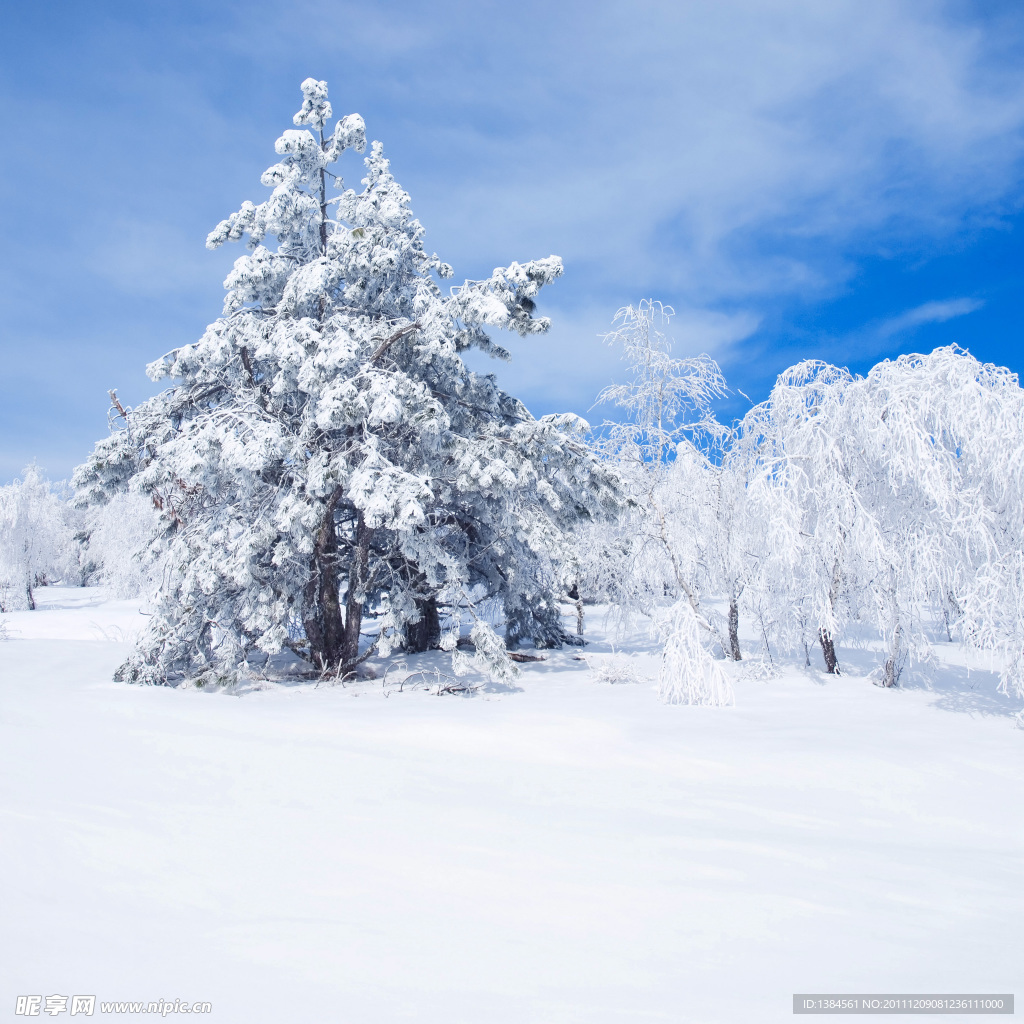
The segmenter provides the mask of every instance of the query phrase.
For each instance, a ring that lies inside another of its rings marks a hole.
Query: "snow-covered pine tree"
[[[208,236],[210,249],[248,235],[249,247],[227,278],[224,311],[198,342],[176,350],[149,366],[150,377],[171,381],[169,390],[126,413],[122,428],[100,443],[75,480],[84,500],[98,500],[124,486],[145,491],[161,510],[167,570],[148,631],[121,677],[154,682],[229,674],[255,650],[273,654],[288,646],[321,668],[349,672],[359,662],[364,610],[369,603],[381,614],[378,649],[456,647],[459,614],[469,611],[478,661],[498,673],[512,671],[501,641],[473,606],[486,598],[502,612],[508,645],[527,638],[544,647],[565,641],[553,590],[554,568],[571,526],[615,507],[617,478],[584,444],[585,421],[571,415],[534,418],[488,376],[468,371],[460,355],[471,347],[508,359],[485,331],[492,326],[527,336],[546,331],[550,321],[533,316],[537,291],[563,272],[559,257],[514,264],[444,293],[433,278],[450,278],[453,270],[423,248],[423,232],[378,143],[373,142],[361,193],[347,188],[331,169],[345,149],[364,149],[364,121],[354,113],[327,127],[332,115],[326,83],[307,78],[296,123],[275,144],[281,160],[261,176],[272,195],[262,204],[245,203]],[[442,636],[443,605],[453,610],[454,625]],[[328,198],[330,180],[341,194]]]

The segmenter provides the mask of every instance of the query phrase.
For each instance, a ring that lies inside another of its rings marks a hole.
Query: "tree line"
[[[490,376],[469,370],[462,357],[471,348],[507,360],[491,331],[543,334],[550,322],[537,314],[537,293],[563,273],[555,255],[498,268],[487,278],[441,288],[454,270],[424,247],[422,229],[378,142],[371,144],[360,191],[346,187],[336,168],[347,150],[365,150],[365,125],[356,113],[333,120],[325,83],[307,79],[301,109],[275,145],[279,160],[260,177],[270,196],[260,204],[247,202],[210,232],[208,247],[247,240],[227,279],[224,310],[198,341],[170,352],[147,368],[166,390],[132,409],[113,399],[111,430],[73,476],[73,499],[48,487],[34,468],[0,492],[0,574],[4,607],[33,603],[33,586],[52,578],[101,579],[125,592],[152,589],[147,629],[119,678],[160,684],[228,682],[256,659],[299,656],[317,672],[356,676],[368,656],[438,648],[450,652],[457,673],[477,669],[503,680],[516,674],[515,647],[583,643],[583,601],[599,601],[651,621],[663,647],[661,688],[666,700],[719,704],[731,699],[723,661],[742,659],[741,622],[759,639],[747,652],[767,661],[794,653],[841,673],[840,646],[869,628],[885,641],[878,682],[895,686],[908,659],[927,659],[936,631],[997,659],[1004,688],[1022,689],[1024,582],[1021,480],[1024,404],[1016,376],[953,347],[881,363],[862,378],[816,360],[782,373],[768,398],[731,425],[718,422],[713,408],[728,386],[714,359],[674,357],[669,336],[671,309],[651,300],[621,309],[607,340],[622,347],[630,378],[599,396],[616,414],[596,429],[574,414],[535,417]],[[577,630],[565,626],[560,605],[577,602]]]

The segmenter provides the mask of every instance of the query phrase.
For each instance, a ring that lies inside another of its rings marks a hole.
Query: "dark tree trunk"
[[[834,645],[831,635],[823,627],[819,629],[819,638],[826,667],[826,671],[830,674],[839,675],[840,671]]]
[[[839,675],[840,671],[833,641],[831,634],[825,628],[819,627],[819,637],[827,673]],[[840,562],[837,557],[834,564],[829,594],[829,601],[830,609],[834,611],[841,581]],[[841,534],[845,538],[845,531]]]
[[[33,593],[32,587],[30,584],[26,584],[26,595],[29,610],[36,610],[36,606]]]
[[[730,601],[728,615],[728,626],[730,649],[730,657],[735,661],[741,661],[742,657],[738,637],[739,617],[737,597],[732,597]]]
[[[579,579],[573,583],[572,587],[568,592],[568,597],[574,602],[577,620],[576,625],[576,632],[577,636],[584,637],[584,607],[581,595],[579,589]]]
[[[432,596],[424,600],[417,600],[416,605],[421,617],[418,621],[409,625],[406,631],[406,650],[412,653],[418,653],[437,648],[441,637],[441,627],[436,598]]]
[[[305,595],[306,615],[304,625],[313,663],[322,669],[335,668],[341,664],[344,649],[345,631],[339,597],[338,548],[334,514],[342,493],[339,488],[329,501],[316,536],[311,565],[311,572]]]
[[[354,667],[358,659],[361,627],[368,579],[369,553],[373,530],[366,526],[361,511],[357,515],[355,531],[355,542],[347,592],[344,628],[344,639],[340,662],[343,669]]]

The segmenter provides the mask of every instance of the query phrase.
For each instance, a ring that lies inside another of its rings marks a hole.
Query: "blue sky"
[[[514,362],[494,367],[502,383],[538,414],[569,408],[586,415],[597,391],[623,370],[599,337],[620,305],[652,296],[676,307],[676,353],[708,351],[719,359],[731,385],[758,400],[785,366],[811,356],[865,370],[880,358],[957,341],[985,360],[1024,370],[1020,331],[1024,277],[1024,7],[992,0],[980,4],[878,0],[717,0],[658,3],[325,2],[5,2],[0,48],[0,194],[8,235],[0,254],[0,479],[8,480],[34,458],[55,478],[65,476],[106,430],[107,388],[134,403],[152,392],[143,365],[174,347],[195,340],[220,311],[223,278],[238,249],[204,250],[205,233],[244,199],[262,199],[259,175],[275,158],[272,144],[301,102],[298,84],[307,75],[328,80],[336,113],[359,111],[384,146],[427,231],[427,245],[455,267],[457,279],[485,276],[496,265],[558,253],[567,273],[542,295],[541,310],[555,322],[546,338],[507,338]],[[342,169],[351,185],[362,175],[357,156]],[[743,411],[737,396],[722,413]]]

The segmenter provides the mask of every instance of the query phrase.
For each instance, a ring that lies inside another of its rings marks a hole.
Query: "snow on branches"
[[[884,657],[876,681],[895,686],[908,660],[928,661],[937,623],[971,649],[993,654],[1002,670],[1002,688],[1024,693],[1024,394],[1014,373],[979,362],[956,346],[882,362],[862,378],[820,361],[804,361],[781,374],[769,398],[728,429],[715,422],[709,404],[726,387],[716,364],[707,357],[676,359],[664,332],[672,310],[651,300],[619,311],[610,340],[623,344],[633,379],[601,393],[625,411],[624,422],[605,424],[604,451],[630,485],[631,507],[615,524],[594,526],[577,552],[581,575],[590,591],[652,618],[665,643],[661,689],[667,699],[691,703],[728,702],[728,693],[707,657],[742,659],[738,628],[741,608],[752,617],[764,656],[776,648],[801,652],[809,665],[811,645],[819,646],[827,672],[841,671],[836,644],[871,629],[883,640]]]
[[[1020,510],[1024,505],[1019,464],[1024,444],[1024,396],[1013,373],[980,363],[964,351],[952,346],[879,363],[862,379],[821,363],[803,363],[782,375],[767,402],[749,413],[744,428],[757,439],[761,486],[771,490],[782,514],[796,517],[800,527],[777,567],[789,580],[790,603],[798,604],[816,630],[830,672],[837,668],[832,640],[858,621],[871,623],[885,640],[887,654],[878,681],[894,686],[908,658],[927,659],[932,621],[943,621],[952,638],[954,628],[968,647],[998,652],[1004,667],[1003,686],[1022,687],[1021,652],[1024,648],[1024,621],[1013,611],[1020,592],[1013,564],[1024,540]]]
[[[78,547],[75,541],[75,524],[72,510],[54,491],[35,464],[26,467],[21,478],[0,488],[0,611],[10,611],[17,608],[35,609],[34,590],[39,586],[78,574]]]
[[[733,699],[722,662],[742,660],[741,615],[753,624],[762,656],[819,649],[827,672],[840,672],[839,646],[872,630],[885,647],[877,682],[893,687],[909,660],[927,660],[936,630],[998,660],[1004,689],[1024,690],[1024,396],[1016,376],[953,347],[882,362],[862,378],[820,361],[804,361],[781,374],[769,397],[729,427],[716,421],[712,403],[728,392],[721,370],[710,356],[675,357],[667,333],[673,310],[651,299],[619,310],[606,340],[622,347],[631,375],[599,396],[619,411],[593,438],[586,422],[569,414],[536,419],[489,376],[471,372],[461,358],[470,349],[509,359],[488,332],[499,327],[526,339],[549,328],[535,308],[539,291],[563,273],[559,257],[508,263],[485,278],[442,289],[453,269],[424,247],[424,232],[378,141],[371,143],[360,190],[347,187],[335,167],[346,151],[366,149],[365,125],[357,113],[333,119],[326,83],[307,78],[301,108],[274,146],[278,159],[260,178],[270,194],[262,203],[245,202],[209,234],[208,247],[248,240],[226,279],[223,313],[196,342],[170,351],[147,369],[167,390],[130,411],[118,405],[112,431],[75,475],[78,501],[92,507],[93,547],[132,588],[162,575],[148,630],[120,676],[154,683],[230,678],[253,658],[292,651],[322,671],[351,674],[368,655],[439,648],[452,654],[456,671],[485,670],[498,680],[515,676],[507,649],[526,640],[541,648],[580,640],[564,631],[557,600],[572,588],[582,630],[582,595],[603,597],[627,613],[648,615],[664,645],[660,691],[669,702],[724,704]],[[7,535],[25,537],[9,495],[2,509]],[[30,602],[34,568],[7,570]],[[117,528],[118,508],[137,510],[135,531]]]
[[[606,341],[621,346],[633,378],[628,383],[606,387],[597,401],[614,404],[625,411],[623,420],[604,423],[602,451],[624,479],[631,502],[614,525],[594,527],[579,552],[589,583],[621,606],[649,616],[663,635],[665,648],[660,690],[668,702],[720,703],[731,698],[706,648],[724,651],[728,643],[720,619],[701,600],[715,586],[711,562],[721,549],[721,534],[729,518],[723,514],[720,471],[709,456],[707,442],[720,445],[723,435],[710,410],[711,400],[725,393],[725,381],[717,364],[710,357],[678,358],[671,356],[671,341],[665,332],[674,311],[652,299],[619,310]],[[659,610],[668,598],[676,605],[667,617]]]
[[[472,631],[478,655],[498,678],[510,672],[504,644],[558,645],[565,639],[555,599],[556,568],[574,524],[607,515],[619,501],[617,477],[581,436],[582,421],[534,417],[489,377],[468,371],[459,354],[471,347],[506,358],[484,329],[497,326],[526,336],[547,330],[548,320],[533,316],[538,291],[563,271],[558,256],[512,265],[444,293],[437,281],[452,277],[452,268],[423,248],[423,233],[378,141],[369,148],[361,192],[346,187],[331,169],[346,149],[364,150],[366,129],[357,113],[338,120],[331,132],[326,83],[303,81],[303,106],[274,146],[281,159],[261,176],[271,196],[260,204],[247,202],[210,232],[209,248],[248,237],[248,247],[226,279],[224,313],[197,342],[172,351],[149,366],[151,378],[168,382],[167,390],[131,411],[122,427],[100,443],[75,478],[79,493],[95,503],[124,488],[145,494],[159,510],[165,577],[147,633],[122,678],[162,683],[207,676],[221,679],[255,655],[291,650],[323,669],[350,673],[368,653],[362,630],[368,611],[378,620],[375,641],[382,652],[439,645],[446,608],[450,630],[468,601],[489,601],[505,622],[505,643],[481,617]],[[328,178],[341,192],[329,199]]]

